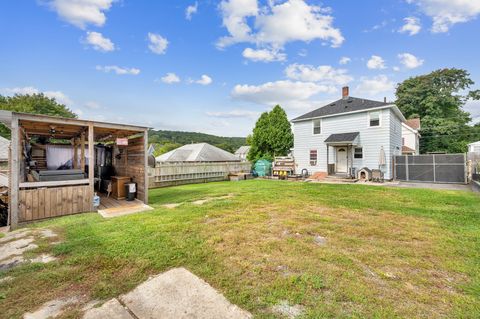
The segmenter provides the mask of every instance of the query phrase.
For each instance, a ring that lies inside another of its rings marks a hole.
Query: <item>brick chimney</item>
[[[346,86],[342,88],[342,97],[343,99],[347,99],[349,96],[349,88],[350,87]]]

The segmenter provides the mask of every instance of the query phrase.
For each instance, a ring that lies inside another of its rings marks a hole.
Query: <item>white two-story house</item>
[[[344,87],[342,98],[325,106],[298,117],[292,120],[294,136],[294,155],[297,173],[305,169],[311,174],[322,172],[330,175],[353,176],[361,169],[365,167],[369,169],[380,169],[384,174],[384,179],[392,179],[392,155],[402,155],[402,125],[406,120],[398,107],[391,103],[375,101],[359,98],[350,97],[348,87]]]
[[[408,119],[405,123],[402,123],[402,154],[407,155],[420,155],[420,137],[421,137],[419,132],[420,128],[420,118]]]

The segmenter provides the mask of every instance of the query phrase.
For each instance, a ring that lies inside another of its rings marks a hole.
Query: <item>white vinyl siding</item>
[[[380,153],[380,148],[383,146],[385,152],[387,163],[384,167],[385,178],[390,180],[391,162],[391,157],[395,152],[397,147],[401,150],[401,124],[400,120],[393,112],[390,108],[378,110],[379,113],[381,126],[373,127],[368,126],[370,118],[368,111],[351,114],[346,114],[322,118],[321,125],[321,133],[317,135],[312,135],[313,124],[311,120],[302,121],[293,123],[294,141],[294,155],[296,164],[296,168],[298,172],[305,168],[311,174],[317,172],[327,172],[327,147],[324,141],[332,134],[339,133],[360,132],[359,143],[356,147],[362,147],[362,159],[354,159],[354,145],[349,150],[349,161],[353,161],[353,167],[359,169],[365,167],[372,169],[378,169],[378,164]],[[311,166],[310,164],[310,150],[317,150],[317,166]],[[329,153],[329,163],[335,163],[335,148],[330,146]],[[397,126],[395,134],[392,124]]]

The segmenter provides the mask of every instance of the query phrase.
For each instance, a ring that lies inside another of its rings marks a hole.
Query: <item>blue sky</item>
[[[466,68],[480,88],[479,34],[480,28],[480,0],[307,1],[299,0],[150,1],[128,0],[23,0],[0,2],[0,94],[43,92],[66,104],[83,118],[147,125],[153,128],[203,132],[227,136],[245,136],[250,133],[258,114],[279,103],[291,118],[339,98],[342,86],[348,85],[352,96],[393,100],[395,85],[408,77],[447,67]],[[480,102],[471,102],[466,106],[476,121],[480,120]]]

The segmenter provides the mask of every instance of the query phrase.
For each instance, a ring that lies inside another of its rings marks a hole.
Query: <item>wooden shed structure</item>
[[[106,208],[115,206],[130,205],[121,195],[125,196],[123,183],[132,182],[136,184],[135,201],[140,201],[143,205],[148,203],[147,147],[148,127],[108,123],[104,122],[0,111],[0,121],[11,129],[11,141],[9,167],[9,219],[12,229],[21,223],[59,216],[94,211],[94,193],[100,195],[100,207]]]

